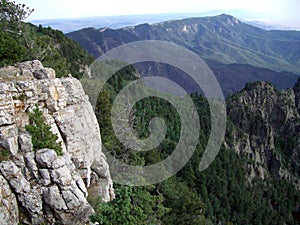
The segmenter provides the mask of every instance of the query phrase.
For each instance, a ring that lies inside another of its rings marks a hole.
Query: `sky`
[[[35,9],[34,13],[30,16],[29,20],[49,19],[60,18],[70,18],[87,17],[102,16],[125,15],[146,14],[177,13],[200,13],[215,10],[245,9],[265,13],[270,20],[277,21],[293,21],[300,24],[300,0],[104,0],[83,0],[79,1],[69,0],[16,0],[17,3],[23,3],[31,8]]]

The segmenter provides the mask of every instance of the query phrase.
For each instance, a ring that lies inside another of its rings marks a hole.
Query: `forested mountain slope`
[[[46,28],[40,26],[38,27],[31,24],[18,21],[18,27],[14,26],[7,29],[3,23],[0,23],[0,66],[4,66],[11,65],[15,63],[30,60],[40,60],[44,65],[55,69],[58,77],[65,76],[69,74],[69,73],[78,78],[81,77],[84,71],[93,61],[93,57],[86,52],[80,45],[68,38],[60,31],[51,29],[50,27]]]
[[[268,31],[246,24],[231,16],[223,14],[223,15],[213,17],[193,18],[181,20],[169,21],[151,25],[147,24],[143,24],[136,26],[113,30],[108,28],[101,29],[89,28],[69,33],[68,36],[75,40],[96,57],[113,48],[125,43],[141,40],[161,40],[173,42],[183,46],[193,51],[205,59],[209,59],[226,64],[237,63],[247,64],[279,71],[286,71],[299,73],[300,57],[300,32],[294,31]]]
[[[16,225],[20,221],[29,224],[39,224],[45,221],[82,224],[84,219],[103,224],[192,224],[196,225],[207,224],[239,225],[300,224],[299,159],[300,134],[299,125],[300,80],[295,84],[287,77],[297,78],[289,72],[299,73],[299,32],[265,31],[245,24],[225,14],[217,17],[197,18],[151,25],[146,24],[120,30],[102,29],[88,29],[77,32],[84,41],[91,40],[85,48],[96,56],[123,43],[137,40],[154,39],[173,41],[194,51],[204,58],[214,70],[217,77],[227,85],[234,81],[240,88],[224,86],[229,94],[237,91],[250,79],[272,78],[278,76],[277,85],[288,85],[294,89],[280,90],[266,82],[249,83],[239,92],[227,98],[227,125],[225,139],[215,160],[205,171],[199,172],[199,164],[208,141],[211,129],[210,107],[207,100],[200,93],[192,93],[190,97],[195,105],[201,127],[199,131],[199,142],[191,159],[177,174],[164,181],[148,186],[136,187],[114,184],[116,199],[112,197],[111,184],[103,178],[110,178],[107,164],[104,155],[99,156],[100,142],[98,124],[81,86],[85,81],[97,87],[96,81],[85,77],[79,81],[71,77],[55,79],[53,70],[41,67],[38,60],[1,69],[1,117],[0,148],[1,180],[1,202],[0,211],[6,219]],[[166,158],[174,151],[181,134],[180,116],[172,104],[163,99],[155,97],[145,98],[135,104],[128,119],[138,138],[146,139],[150,134],[149,124],[152,118],[159,117],[163,119],[167,128],[165,138],[160,145],[149,151],[134,151],[119,141],[112,126],[111,111],[114,101],[124,86],[138,78],[136,68],[128,66],[110,78],[96,100],[95,113],[100,126],[102,144],[113,157],[129,164],[142,166],[155,164]],[[34,58],[42,60],[45,66],[54,67],[59,76],[67,76],[70,71],[77,77],[81,77],[81,72],[92,60],[80,46],[63,36],[61,32],[28,24],[20,23],[15,28],[3,23],[1,28],[0,51],[2,65],[12,65],[17,62]],[[56,131],[65,147],[64,156],[68,156],[67,150],[74,155],[64,161],[51,149],[44,151],[33,149],[30,135],[24,128],[20,129],[16,125],[28,125],[30,112],[36,103],[50,115],[50,122],[57,126]],[[172,100],[183,106],[187,97],[171,96]],[[105,189],[107,203],[103,202],[99,193]],[[157,71],[167,71],[167,67],[158,67]],[[81,210],[81,205],[88,206],[88,211]],[[237,81],[244,74],[245,78],[242,83]],[[5,205],[6,197],[12,204]],[[15,206],[14,210],[7,210],[11,205]],[[52,159],[39,157],[45,154]],[[100,91],[90,88],[91,93]],[[90,113],[84,113],[88,108]],[[82,113],[85,119],[81,120]]]
[[[98,209],[91,219],[95,221],[101,221],[104,225],[113,222],[122,224],[122,221],[129,220],[134,224],[149,224],[153,223],[174,224],[299,224],[299,218],[299,143],[299,81],[294,85],[294,89],[280,90],[268,83],[262,82],[249,83],[241,92],[235,94],[227,99],[228,122],[225,140],[217,157],[207,170],[199,172],[199,164],[207,142],[210,131],[210,115],[208,101],[198,93],[190,95],[197,108],[201,126],[198,145],[190,161],[183,169],[170,179],[154,185],[145,187],[126,187],[116,185],[117,199],[104,205],[98,205]],[[141,100],[134,107],[130,124],[134,127],[139,138],[147,138],[149,134],[149,121],[155,117],[163,118],[168,128],[164,141],[157,147],[150,151],[144,152],[133,151],[121,144],[115,136],[111,125],[110,111],[113,102],[123,86],[136,79],[136,72],[133,68],[129,68],[126,75],[119,73],[111,78],[99,97],[96,112],[102,133],[103,143],[115,157],[133,165],[152,165],[168,157],[177,145],[180,135],[181,128],[179,115],[171,104],[162,99],[153,97]],[[174,96],[178,104],[184,104],[185,99]],[[116,218],[114,213],[124,211]]]
[[[88,28],[67,34],[67,36],[73,39],[81,45],[90,53],[97,57],[101,55],[109,50],[126,43],[143,40],[159,40],[173,42],[186,48],[196,53],[207,62],[219,81],[225,95],[228,95],[240,90],[248,82],[260,80],[268,81],[280,88],[291,88],[296,81],[300,71],[300,32],[294,31],[267,31],[242,22],[231,16],[225,14],[213,17],[195,18],[163,22],[158,24],[142,24],[137,26],[118,29],[100,28],[102,29]],[[181,85],[189,92],[199,91],[193,82],[189,81],[182,71],[167,65],[148,63],[137,66],[142,76],[146,76],[153,75],[166,77]]]

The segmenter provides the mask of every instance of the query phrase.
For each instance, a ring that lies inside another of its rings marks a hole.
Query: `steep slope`
[[[108,167],[105,156],[102,152],[99,126],[91,105],[88,100],[79,81],[71,76],[59,79],[55,77],[55,70],[44,68],[40,61],[35,60],[0,69],[0,148],[1,152],[0,159],[0,176],[1,186],[0,199],[1,203],[0,216],[2,224],[17,224],[21,222],[28,224],[58,223],[63,224],[84,224],[88,222],[88,218],[94,211],[87,201],[88,191],[97,196],[101,196],[103,201],[108,201],[115,197]],[[62,145],[63,155],[59,156],[54,150],[46,148],[34,150],[30,135],[25,128],[29,121],[29,114],[36,105],[41,109],[47,124],[51,126],[52,132],[56,134]]]
[[[278,72],[273,70],[255,67],[250,65],[244,64],[231,64],[227,65],[210,60],[207,63],[217,79],[222,89],[224,95],[228,96],[237,92],[241,90],[248,82],[261,81],[265,81],[271,83],[280,89],[284,89],[293,87],[299,76],[294,74],[290,72]],[[147,63],[139,63],[134,65],[142,76],[153,76],[153,75],[165,77],[179,84],[189,93],[197,92],[201,93],[201,90],[198,85],[196,85],[194,81],[182,71],[166,64],[146,62]]]
[[[157,218],[158,213],[154,212],[150,218],[156,218],[160,221],[154,224],[244,224],[250,225],[263,224],[299,224],[299,204],[300,194],[299,187],[299,89],[300,82],[296,83],[295,88],[281,91],[264,82],[250,83],[244,90],[227,99],[228,122],[225,142],[216,158],[207,170],[199,172],[199,163],[203,155],[210,132],[210,117],[209,106],[205,98],[195,93],[191,96],[197,108],[201,126],[198,145],[189,163],[173,177],[152,187],[143,187],[163,198],[162,205],[169,209],[161,218]],[[116,140],[113,128],[107,125],[111,118],[110,113],[114,98],[122,88],[124,75],[119,74],[118,79],[114,78],[108,83],[116,90],[105,94],[99,103],[97,115],[102,124],[103,143],[121,158],[140,165],[152,165],[166,159],[176,147],[181,131],[180,119],[173,106],[163,99],[150,97],[141,100],[133,108],[133,126],[141,139],[149,137],[149,122],[153,118],[159,117],[164,120],[167,129],[164,141],[157,147],[151,151],[143,152],[131,151],[125,146]],[[150,212],[153,213],[150,207],[140,199],[145,199],[145,195],[140,195],[140,189],[136,187],[125,195],[122,186],[117,188],[117,201],[102,205],[102,209],[93,217],[95,222],[107,221],[103,224],[111,224],[111,220],[119,224],[123,223],[118,218],[134,218],[142,224],[148,224],[146,219],[140,220],[135,212],[138,202],[141,208],[148,206]],[[114,212],[122,212],[118,217],[114,217]],[[180,105],[185,99],[176,98]],[[126,200],[127,204],[121,203],[118,199]]]
[[[269,82],[279,89],[285,89],[293,87],[299,77],[299,76],[289,72],[278,72],[273,70],[255,67],[250,65],[244,64],[233,64],[227,65],[209,61],[208,64],[214,73],[222,88],[224,95],[227,96],[237,92],[241,90],[248,82],[261,81]]]

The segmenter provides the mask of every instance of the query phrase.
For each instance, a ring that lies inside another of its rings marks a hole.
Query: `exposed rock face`
[[[0,219],[1,223],[6,224],[17,225],[19,221],[19,217],[18,216],[19,214],[17,202],[16,198],[11,189],[6,179],[1,175],[0,176],[0,206],[1,204],[0,211]]]
[[[300,188],[299,182],[300,172],[300,159],[299,155],[300,151],[300,116],[299,112],[300,78],[294,88],[281,91],[277,90],[272,86],[263,82],[259,82],[248,84],[244,90],[230,98],[227,103],[227,109],[230,120],[241,129],[232,131],[228,134],[231,138],[233,143],[231,147],[241,154],[245,154],[250,160],[254,161],[254,164],[248,163],[251,168],[250,181],[256,174],[262,178],[266,177],[270,173],[276,176],[284,177],[292,181]],[[287,171],[288,166],[290,171],[294,170],[292,174]],[[286,158],[291,158],[291,161],[287,161]]]
[[[39,61],[28,61],[15,66],[0,69],[0,148],[1,152],[0,171],[0,199],[1,203],[0,210],[0,221],[6,224],[18,224],[20,217],[23,222],[34,224],[48,223],[52,224],[56,222],[63,224],[83,224],[88,223],[88,216],[94,211],[86,200],[90,186],[91,176],[95,177],[93,184],[93,193],[101,195],[104,201],[108,201],[114,198],[114,194],[108,166],[104,155],[101,150],[101,141],[99,127],[91,105],[88,100],[79,81],[71,77],[56,79],[54,70],[43,67]],[[48,149],[33,150],[30,135],[26,132],[25,127],[29,120],[28,114],[37,104],[44,113],[46,121],[51,127],[53,132],[57,134],[58,140],[62,142],[63,156],[58,156],[54,150]],[[99,175],[98,171],[103,171]]]

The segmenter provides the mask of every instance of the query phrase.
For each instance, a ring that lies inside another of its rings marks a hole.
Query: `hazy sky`
[[[170,13],[188,13],[186,12],[197,13],[222,9],[247,9],[265,13],[272,16],[270,18],[275,21],[292,20],[300,21],[300,0],[104,0],[83,0],[79,1],[69,0],[15,0],[19,3],[24,3],[31,8],[35,8],[35,12],[30,16],[30,20],[56,18],[69,18],[84,17],[99,16],[120,15],[143,14]]]

